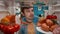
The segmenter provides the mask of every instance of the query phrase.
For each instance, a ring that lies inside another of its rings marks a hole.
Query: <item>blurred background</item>
[[[60,22],[60,0],[0,0],[0,21],[1,19],[1,18],[5,17],[7,15],[20,15],[17,17],[20,17],[21,13],[21,6],[26,6],[24,4],[33,6],[34,10],[34,16],[40,17],[43,16],[45,17],[49,14],[50,15],[54,13],[55,13],[55,14],[57,17],[58,22]],[[1,33],[0,32],[0,34],[1,34]]]

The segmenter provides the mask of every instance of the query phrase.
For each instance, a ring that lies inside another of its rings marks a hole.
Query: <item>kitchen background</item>
[[[58,18],[57,17],[59,23],[60,21],[60,0],[4,0],[0,0],[0,19],[4,17],[3,16],[15,14],[19,14],[21,10],[20,9],[21,3],[23,2],[27,4],[31,4],[29,5],[34,4],[35,4],[39,1],[39,2],[43,2],[47,5],[44,6],[48,6],[48,9],[43,11],[45,11],[45,17],[47,14],[51,14],[55,13],[56,14]],[[0,32],[0,34],[1,34],[1,33]]]

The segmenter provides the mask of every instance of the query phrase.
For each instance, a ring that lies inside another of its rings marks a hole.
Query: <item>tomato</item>
[[[9,26],[7,27],[8,33],[14,33],[15,32],[15,28],[13,26]]]
[[[15,23],[15,15],[11,15],[10,22],[11,23]]]
[[[4,25],[1,24],[0,27],[1,27],[1,31],[3,31]]]
[[[8,25],[4,25],[0,24],[0,30],[5,34],[14,34],[14,32],[18,31],[20,28],[21,27],[17,24],[13,25],[15,26],[10,25],[6,26]]]
[[[11,15],[7,15],[6,18],[8,18],[10,20],[11,19]]]
[[[57,16],[55,15],[47,15],[47,17],[45,18],[50,19],[57,19]]]
[[[9,15],[5,17],[8,18],[10,22],[11,23],[15,23],[15,15]]]
[[[8,32],[7,26],[4,25],[4,26],[3,30],[2,28],[3,32]]]
[[[57,19],[57,16],[56,15],[52,15],[53,20],[54,19]]]
[[[1,23],[0,25],[0,31],[1,29]]]
[[[15,31],[14,27],[12,26],[4,26],[3,31],[5,33],[14,33]]]
[[[0,25],[1,27],[1,31],[7,34],[10,34],[15,32],[15,28],[14,27],[10,25],[8,26],[4,25]]]
[[[15,34],[13,33],[15,32],[13,26],[5,26],[3,30],[4,34],[13,34],[11,33]]]
[[[2,32],[6,32],[7,30],[7,26],[1,24],[1,26],[0,24],[1,30]]]
[[[48,16],[45,18],[50,19],[53,17],[51,15],[46,15]]]
[[[15,32],[19,30],[20,29],[20,25],[16,24],[14,25],[15,31]]]
[[[2,32],[6,32],[7,31],[7,27],[6,26],[1,24],[1,30]]]

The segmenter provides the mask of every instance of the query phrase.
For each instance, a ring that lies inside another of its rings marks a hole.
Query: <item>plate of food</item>
[[[37,31],[41,32],[45,34],[53,34],[52,31],[53,33],[54,29],[58,27],[58,23],[57,25],[53,20],[44,18],[40,18],[37,24],[38,27],[36,27]]]
[[[42,27],[36,27],[37,31],[41,32],[45,34],[54,34],[50,31],[45,31],[40,28]]]

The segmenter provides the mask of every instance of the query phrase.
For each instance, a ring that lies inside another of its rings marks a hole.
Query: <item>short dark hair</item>
[[[32,7],[21,7],[21,12],[24,13],[24,9],[34,8]]]

